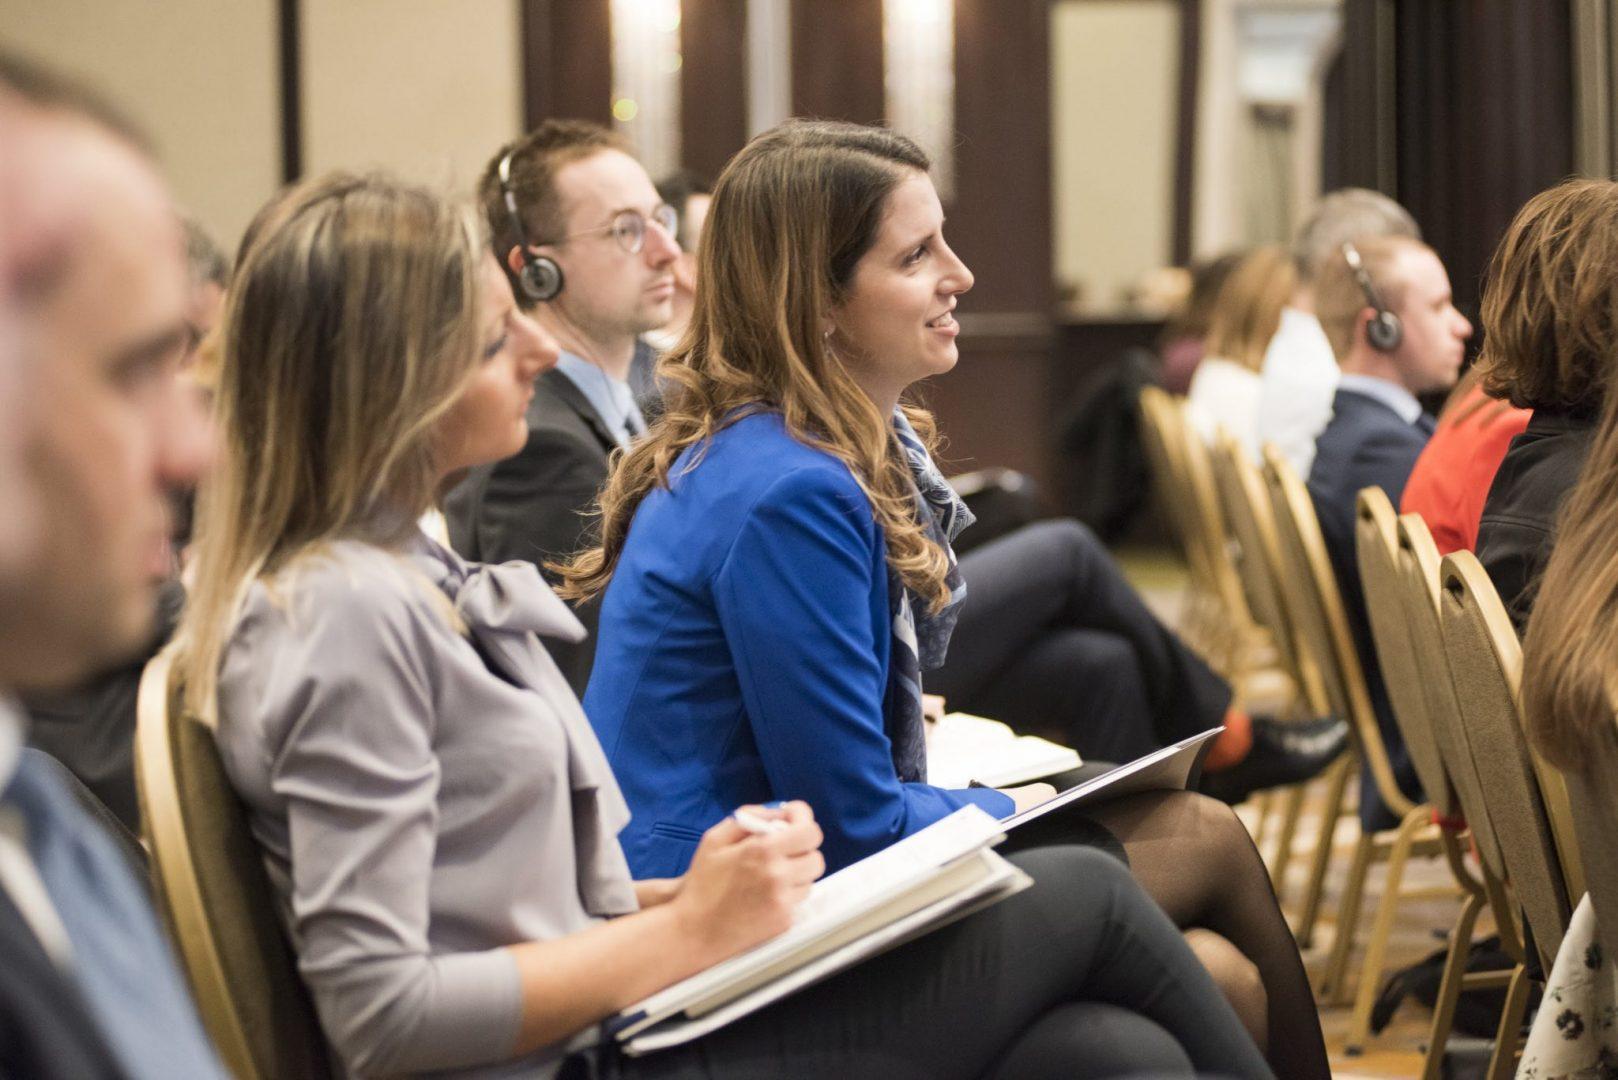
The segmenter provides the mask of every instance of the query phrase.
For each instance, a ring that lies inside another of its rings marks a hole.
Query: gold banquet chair
[[[1504,856],[1491,819],[1461,711],[1439,619],[1439,553],[1424,520],[1418,514],[1404,514],[1396,521],[1397,571],[1416,664],[1424,676],[1421,682],[1436,744],[1457,803],[1466,821],[1478,858],[1483,896],[1469,893],[1454,929],[1434,1011],[1431,1037],[1422,1080],[1438,1080],[1444,1047],[1439,1032],[1449,1032],[1461,989],[1509,987],[1523,967],[1526,955],[1519,924],[1521,912],[1509,890]],[[1491,910],[1502,950],[1515,965],[1509,970],[1468,972],[1466,966],[1471,935],[1484,906]],[[1489,1075],[1494,1080],[1509,1075],[1512,1052],[1497,1056],[1497,1071]]]
[[[1213,557],[1193,519],[1193,499],[1184,457],[1179,403],[1158,387],[1148,386],[1141,390],[1139,406],[1141,440],[1146,454],[1153,493],[1160,515],[1169,525],[1182,550],[1189,572],[1190,590],[1177,629],[1197,652],[1213,661],[1223,644],[1224,629]]]
[[[1306,717],[1325,716],[1331,708],[1319,673],[1300,645],[1283,584],[1281,561],[1273,511],[1260,472],[1239,443],[1225,432],[1210,454],[1224,515],[1236,546],[1237,564],[1253,618],[1270,633],[1277,659],[1292,685],[1294,712]],[[1316,921],[1334,831],[1352,766],[1352,755],[1346,754],[1323,775],[1326,794],[1302,903],[1297,932],[1300,943],[1308,948]],[[1309,785],[1300,783],[1285,791],[1281,822],[1271,866],[1272,883],[1279,896],[1283,894],[1299,822]]]
[[[1478,771],[1487,813],[1496,833],[1509,882],[1524,912],[1545,972],[1550,972],[1572,913],[1571,899],[1584,893],[1583,875],[1571,829],[1571,814],[1563,777],[1537,757],[1523,736],[1519,704],[1522,658],[1519,640],[1490,579],[1473,553],[1460,550],[1445,557],[1441,564],[1440,621],[1465,735]],[[1529,989],[1524,968],[1512,977],[1490,1074],[1504,1076],[1513,1060]]]
[[[1477,915],[1486,902],[1484,886],[1466,867],[1459,820],[1461,807],[1439,746],[1427,683],[1450,678],[1449,665],[1427,666],[1415,647],[1415,624],[1406,609],[1405,589],[1399,569],[1398,518],[1386,493],[1377,486],[1360,490],[1356,503],[1356,554],[1372,637],[1394,715],[1422,787],[1440,819],[1439,839],[1444,857],[1465,897],[1450,944],[1450,961],[1464,963]],[[1369,1035],[1370,1017],[1377,989],[1374,983],[1361,980],[1346,1044],[1351,1051],[1362,1047]],[[1449,1010],[1435,1009],[1434,1024],[1423,1075],[1437,1078],[1454,1011],[1452,1002]],[[1374,936],[1386,939],[1392,928],[1393,906],[1384,903],[1379,912],[1379,926]]]
[[[1379,796],[1402,821],[1393,829],[1367,834],[1356,820],[1357,837],[1350,868],[1338,906],[1334,942],[1319,991],[1335,1005],[1347,1002],[1347,969],[1353,949],[1366,880],[1372,862],[1388,864],[1378,917],[1361,969],[1361,986],[1379,982],[1394,915],[1386,910],[1399,902],[1405,864],[1412,855],[1437,855],[1441,848],[1430,805],[1417,805],[1400,790],[1377,723],[1340,594],[1310,496],[1290,463],[1272,446],[1266,446],[1264,475],[1275,512],[1286,580],[1292,582],[1292,606],[1306,652],[1320,670],[1334,714],[1349,720],[1357,755],[1367,763]]]
[[[183,712],[172,674],[172,646],[147,663],[138,690],[135,762],[141,810],[159,908],[171,934],[205,1026],[229,1071],[242,1080],[323,1079],[333,1075],[327,1047],[278,916],[259,850],[251,834],[243,808],[225,776],[211,732],[199,719]]]

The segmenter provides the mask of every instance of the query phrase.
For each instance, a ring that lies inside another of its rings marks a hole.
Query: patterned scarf
[[[911,471],[916,487],[916,515],[928,538],[942,547],[948,561],[946,580],[951,596],[945,608],[928,615],[928,601],[913,594],[890,566],[888,571],[892,637],[884,714],[896,772],[901,782],[926,782],[925,730],[923,721],[921,672],[941,666],[967,590],[950,543],[976,519],[941,474],[903,412],[896,409],[893,415],[894,435]]]

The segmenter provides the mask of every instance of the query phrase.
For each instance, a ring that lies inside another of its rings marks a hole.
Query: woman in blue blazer
[[[825,834],[823,852],[833,870],[871,853],[971,802],[1000,817],[1051,795],[1051,788],[946,790],[926,784],[919,672],[940,663],[964,592],[949,543],[971,518],[931,463],[932,421],[900,400],[912,382],[949,371],[957,361],[955,307],[974,279],[942,238],[943,213],[920,149],[896,133],[845,124],[794,121],[754,141],[728,166],[715,191],[699,257],[699,290],[691,330],[659,369],[669,386],[665,416],[618,464],[602,498],[601,545],[567,567],[565,596],[586,597],[605,590],[595,665],[584,703],[634,814],[621,839],[636,876],[677,875],[690,860],[703,830],[741,803],[792,798],[810,803]],[[1120,801],[1100,818],[1124,845],[1138,879],[1182,927],[1198,927],[1251,1030],[1276,1038],[1271,1064],[1288,1077],[1326,1077],[1326,1058],[1301,961],[1247,833],[1229,809],[1198,796],[1180,793]]]

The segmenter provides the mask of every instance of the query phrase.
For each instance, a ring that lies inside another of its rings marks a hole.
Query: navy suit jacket
[[[675,461],[668,488],[653,489],[640,504],[602,606],[598,648],[584,704],[633,814],[619,838],[635,877],[675,877],[685,871],[702,833],[741,804],[801,798],[811,805],[826,837],[822,848],[830,871],[868,855],[972,802],[999,817],[1012,810],[1010,798],[990,789],[950,790],[898,780],[882,714],[891,639],[885,540],[862,490],[843,461],[791,437],[777,413],[758,413],[735,422]]]
[[[1416,424],[1408,423],[1383,402],[1353,390],[1339,389],[1335,395],[1333,417],[1316,441],[1316,453],[1307,482],[1341,593],[1353,638],[1364,672],[1370,699],[1400,787],[1411,797],[1420,799],[1420,787],[1392,712],[1371,637],[1355,551],[1356,497],[1361,488],[1381,486],[1395,507],[1399,506],[1406,481],[1431,433],[1431,419],[1425,416]],[[1367,829],[1378,830],[1395,826],[1398,821],[1376,793],[1368,771],[1362,776],[1361,819]]]

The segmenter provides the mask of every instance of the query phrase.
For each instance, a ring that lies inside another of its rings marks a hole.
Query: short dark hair
[[[516,289],[516,279],[507,262],[508,253],[525,239],[530,245],[558,241],[565,224],[561,201],[555,187],[555,177],[563,166],[607,149],[633,154],[628,142],[613,130],[594,122],[570,119],[546,120],[531,132],[500,148],[487,164],[477,190],[496,258]],[[509,155],[509,183],[520,219],[520,232],[506,204],[499,176],[499,165]]]
[[[680,169],[657,181],[655,186],[662,201],[676,211],[676,240],[682,250],[692,251],[686,212],[688,201],[697,195],[712,196],[713,184],[695,171]]]
[[[147,156],[154,156],[154,145],[145,131],[98,89],[29,57],[8,49],[0,48],[0,90],[10,91],[26,103],[40,109],[66,112],[87,118],[133,146]]]

